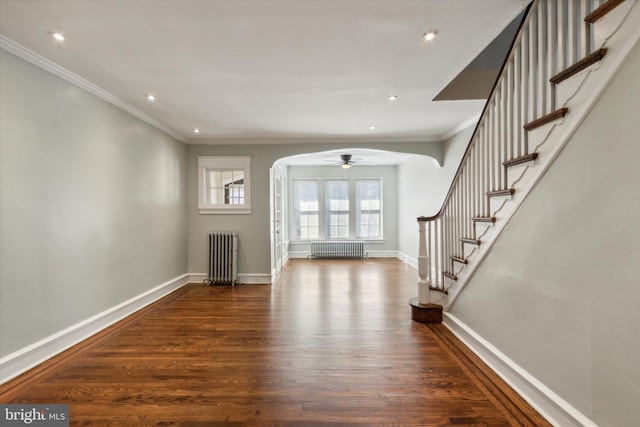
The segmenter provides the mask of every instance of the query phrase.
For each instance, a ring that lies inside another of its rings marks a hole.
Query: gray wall
[[[601,426],[636,426],[640,417],[640,311],[638,307],[640,300],[640,227],[638,223],[640,208],[640,132],[637,127],[640,108],[640,45],[637,45],[620,72],[549,170],[522,205],[496,242],[490,253],[453,306],[452,313],[581,412]]]
[[[288,167],[289,199],[289,214],[292,218],[293,199],[294,193],[292,185],[295,179],[312,178],[319,178],[324,179],[331,178],[335,179],[376,178],[382,178],[383,186],[383,226],[384,240],[379,242],[366,242],[365,250],[373,253],[377,251],[397,251],[398,247],[397,218],[398,213],[397,182],[397,166],[376,166],[356,165],[347,170],[338,166]],[[309,244],[297,243],[292,243],[289,248],[290,251],[310,251]],[[293,235],[289,229],[289,236]],[[293,221],[288,221],[290,226]]]
[[[187,272],[186,227],[186,146],[117,108],[57,77],[0,49],[0,356],[6,355],[75,324]]]
[[[242,274],[271,274],[269,207],[269,170],[276,160],[298,154],[334,150],[344,148],[369,148],[398,151],[431,156],[439,161],[442,161],[442,142],[425,142],[411,143],[403,143],[373,144],[336,143],[312,144],[275,144],[265,145],[255,144],[219,145],[194,145],[188,147],[188,222],[189,272],[194,273],[205,273],[207,269],[207,232],[212,231],[237,231],[239,235],[239,249],[238,272]],[[251,173],[252,215],[199,215],[197,208],[197,156],[252,156]]]
[[[439,210],[447,193],[465,150],[469,142],[475,126],[474,124],[444,141],[444,158],[442,167],[437,167],[430,158],[422,156],[415,156],[401,163],[398,168],[398,244],[398,250],[404,254],[416,259],[418,255],[418,227],[416,217],[435,215]]]

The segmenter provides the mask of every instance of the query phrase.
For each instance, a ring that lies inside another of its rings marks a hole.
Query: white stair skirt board
[[[597,427],[596,424],[530,374],[449,312],[443,312],[443,324],[511,387],[554,426],[565,427],[574,426]]]
[[[6,356],[0,359],[0,384],[4,383],[97,333],[150,304],[160,299],[188,283],[190,279],[188,273],[173,279],[83,321]]]

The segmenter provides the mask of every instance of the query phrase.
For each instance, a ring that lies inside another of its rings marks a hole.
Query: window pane
[[[224,193],[223,189],[219,188],[210,188],[209,196],[210,196],[209,204],[223,204],[224,200]]]
[[[221,173],[222,181],[223,184],[228,184],[233,182],[232,177],[233,179],[233,171],[223,171],[219,173]]]
[[[230,205],[245,205],[244,188],[244,171],[240,170],[208,170],[208,176],[209,196],[210,198],[208,202],[213,205],[219,204]]]
[[[326,192],[327,206],[328,210],[332,211],[339,210],[349,210],[348,181],[327,181],[326,186]]]
[[[317,239],[319,236],[319,217],[318,206],[319,208],[317,182],[308,180],[306,181],[294,181],[294,215],[295,237],[302,239]]]
[[[326,222],[327,238],[349,238],[349,194],[347,181],[326,181]]]
[[[356,204],[357,208],[356,217],[356,237],[361,238],[381,238],[381,180],[356,180]]]
[[[295,192],[295,204],[298,211],[318,211],[318,198],[317,183],[314,181],[296,181],[294,190]]]

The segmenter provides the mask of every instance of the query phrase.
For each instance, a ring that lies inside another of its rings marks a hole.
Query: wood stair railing
[[[594,50],[592,25],[625,0],[535,0],[530,4],[469,143],[441,208],[436,215],[417,218],[420,226],[420,243],[418,260],[420,305],[430,303],[427,288],[446,294],[449,286],[446,281],[458,281],[458,275],[470,262],[465,253],[465,244],[472,245],[474,251],[480,250],[482,241],[476,227],[482,224],[491,227],[497,220],[491,209],[491,198],[515,195],[515,190],[507,179],[510,168],[538,160],[540,153],[529,150],[529,133],[533,130],[565,117],[570,111],[566,105],[556,108],[556,86],[603,59],[608,51],[605,47]],[[588,10],[593,5],[598,6],[593,10]]]
[[[584,18],[584,22],[589,24],[593,24],[602,18],[611,11],[618,6],[624,2],[624,0],[609,0],[603,4],[591,13]]]

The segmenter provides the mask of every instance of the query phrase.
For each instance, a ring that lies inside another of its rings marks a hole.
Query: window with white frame
[[[198,206],[200,214],[246,214],[251,213],[250,184],[250,157],[200,156],[198,160]]]
[[[319,210],[318,183],[314,180],[296,180],[294,183],[294,219],[293,223],[295,228],[294,233],[295,239],[317,239],[319,236]]]
[[[382,204],[380,180],[356,180],[356,237],[364,239],[378,239],[382,237],[382,224],[381,220]]]
[[[293,193],[293,240],[355,238],[367,240],[383,240],[383,227],[382,178],[371,178],[369,179],[340,180],[330,179],[297,179],[292,181]]]
[[[325,199],[326,205],[325,215],[326,225],[325,230],[326,238],[330,239],[339,238],[349,238],[349,187],[347,181],[342,180],[340,181],[326,181]]]

